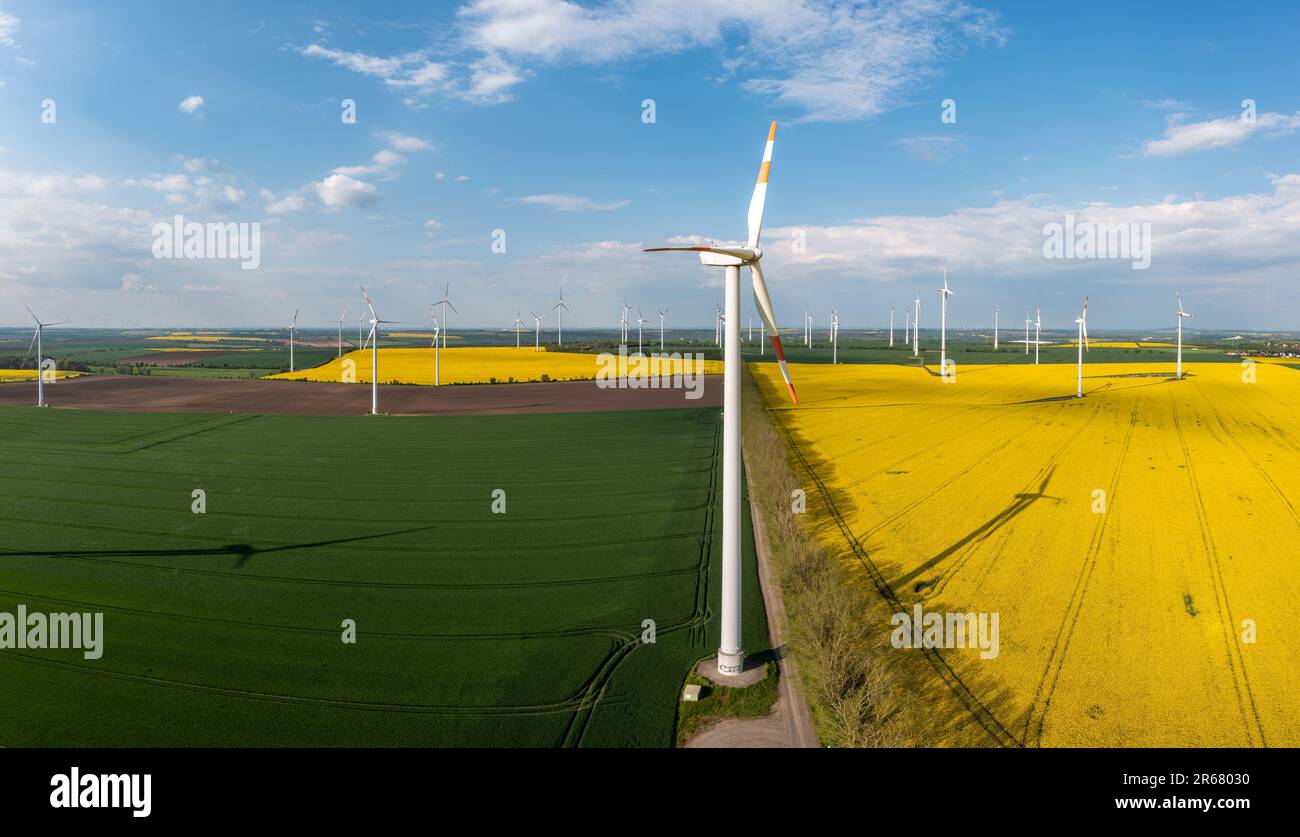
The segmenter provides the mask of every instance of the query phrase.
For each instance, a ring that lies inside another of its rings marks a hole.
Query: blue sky
[[[1170,328],[1176,287],[1205,329],[1300,328],[1294,281],[1300,264],[1300,59],[1289,40],[1300,27],[1296,3],[1244,3],[1230,10],[1131,3],[791,2],[477,0],[462,3],[284,4],[140,2],[118,11],[93,2],[0,0],[0,324],[23,321],[18,295],[50,317],[90,325],[272,325],[301,308],[304,324],[331,325],[345,306],[356,316],[364,282],[385,317],[421,323],[448,281],[461,323],[508,326],[517,312],[549,308],[562,281],[574,325],[614,326],[624,297],[649,312],[667,305],[676,325],[709,325],[722,278],[685,255],[643,255],[641,247],[674,242],[739,239],[768,123],[779,120],[763,245],[779,322],[795,327],[806,304],[823,325],[837,306],[845,326],[883,323],[920,291],[923,325],[935,327],[940,263],[950,266],[955,325],[984,326],[1000,304],[1004,323],[1041,304],[1047,325],[1067,326],[1085,293],[1097,328]],[[179,213],[189,221],[259,223],[261,267],[243,271],[232,261],[154,259],[152,226]],[[1151,267],[1137,271],[1125,260],[1046,260],[1043,227],[1070,214],[1100,223],[1151,224]],[[344,98],[356,101],[356,124],[339,119]],[[943,99],[956,100],[956,123],[941,121]],[[491,252],[493,230],[505,231],[506,253]],[[43,101],[54,100],[55,122],[42,122]],[[641,119],[646,98],[655,100],[655,122]],[[1255,100],[1254,120],[1243,120],[1243,99]]]

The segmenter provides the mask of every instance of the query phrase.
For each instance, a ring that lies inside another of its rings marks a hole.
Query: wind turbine
[[[660,332],[661,354],[664,350],[664,332],[665,324],[668,312],[668,309],[664,309],[657,312],[660,318]]]
[[[807,349],[812,347],[812,341],[813,319],[810,310],[805,307],[805,340]]]
[[[839,325],[839,317],[837,309],[833,309],[831,313],[832,324],[830,333],[833,352],[833,365],[837,364],[837,349]]]
[[[919,323],[920,297],[918,293],[914,300],[915,310],[913,320],[913,345],[914,357],[919,357]]]
[[[290,368],[290,373],[294,372],[294,338],[296,330],[296,320],[299,312],[296,309],[289,327]]]
[[[771,335],[772,344],[792,400],[798,404],[786,362],[769,294],[760,265],[762,251],[759,246],[776,125],[772,122],[748,212],[748,239],[745,247],[679,247],[654,249],[698,252],[702,265],[725,268],[725,321],[726,325],[723,430],[723,541],[720,621],[721,641],[717,659],[718,671],[724,675],[737,675],[744,669],[741,629],[741,410],[740,384],[742,359],[740,340],[740,267],[749,266],[756,306]]]
[[[517,350],[521,346],[520,339],[520,330],[523,324],[523,323],[520,317],[520,312],[517,310],[517,316],[514,324],[516,332],[516,346]]]
[[[534,312],[529,312],[535,321],[535,352],[540,351],[540,323],[541,317]]]
[[[342,323],[347,314],[347,310],[345,307],[338,321],[338,357],[341,357],[342,351],[341,330]]]
[[[722,347],[722,341],[721,324],[722,326],[721,314],[719,305],[715,301],[715,346]]]
[[[1025,325],[1025,353],[1028,357],[1030,344],[1029,337],[1029,329],[1033,322],[1029,316],[1029,312],[1027,308],[1026,312]]]
[[[363,325],[365,321],[365,313],[363,310],[358,322],[358,336],[357,345],[359,349],[364,349],[363,340]]]
[[[622,308],[620,322],[621,341],[625,346],[628,341],[628,324],[627,315],[630,308],[625,298]]]
[[[439,333],[441,329],[439,321],[435,311],[435,304],[430,305],[429,312],[433,322],[433,328],[434,332],[433,337],[432,348],[434,348],[435,364],[435,375],[434,386],[440,386],[440,376]]]
[[[32,317],[36,324],[36,330],[34,334],[32,343],[36,348],[37,353],[36,360],[36,366],[38,386],[38,401],[37,406],[42,407],[46,406],[44,399],[44,388],[45,376],[43,366],[43,329],[49,326],[61,324],[65,321],[46,323],[41,322],[21,298],[19,301]],[[28,345],[30,354],[32,346]]]
[[[447,312],[447,308],[449,305],[454,312],[459,313],[449,299],[449,281],[446,285],[443,298],[434,304],[435,306],[440,304],[443,306],[442,329],[442,336],[443,348],[446,348],[447,332],[444,324],[448,321]]]
[[[638,320],[638,355],[643,354],[642,343],[642,338],[643,326],[648,320],[644,319],[642,315],[641,309],[637,306]]]
[[[378,324],[396,324],[397,321],[387,321],[379,319],[365,290],[364,286],[361,286],[361,291],[370,315],[369,321],[371,325],[370,331],[366,339],[370,343],[372,350],[372,404],[371,415],[378,415],[378,386],[377,363],[377,348]]]
[[[890,317],[890,330],[889,347],[894,348],[894,325],[895,309],[891,306]]]
[[[1082,386],[1083,355],[1087,341],[1087,331],[1086,320],[1088,309],[1088,297],[1085,298],[1081,316],[1075,318],[1078,325],[1078,385],[1076,397],[1082,398]]]
[[[911,334],[911,310],[909,306],[905,313],[905,336],[904,345],[910,345],[912,341]]]
[[[995,305],[994,351],[998,351],[999,345],[999,335],[998,331],[999,321],[1000,307]]]
[[[1035,365],[1039,365],[1039,351],[1041,343],[1040,334],[1041,336],[1041,306],[1036,309],[1035,332]]]
[[[940,366],[941,374],[947,375],[946,352],[946,321],[947,299],[954,293],[949,290],[948,285],[945,265],[943,269],[944,281],[944,286],[937,290],[941,297],[941,359]]]
[[[1178,338],[1177,353],[1177,373],[1176,377],[1181,380],[1183,378],[1182,345],[1183,319],[1194,317],[1195,315],[1184,311],[1181,301],[1181,296],[1177,290],[1176,295],[1178,302],[1178,318],[1177,323],[1178,329],[1177,340]]]
[[[557,346],[562,346],[562,327],[560,310],[569,311],[563,300],[562,285],[559,290],[559,301],[551,309],[556,312],[557,322]]]

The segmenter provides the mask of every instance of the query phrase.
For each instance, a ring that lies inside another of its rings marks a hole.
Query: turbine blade
[[[36,344],[37,338],[39,334],[39,326],[38,329],[34,332],[27,354],[30,355]]]
[[[748,212],[748,248],[758,248],[764,214],[767,190],[777,124],[774,120],[770,126],[767,141]]]
[[[793,403],[798,404],[797,397],[788,368],[778,330],[775,321],[771,300],[761,269],[756,262],[750,265],[755,303],[762,319],[770,333],[769,338],[773,346],[780,370],[786,383]]]

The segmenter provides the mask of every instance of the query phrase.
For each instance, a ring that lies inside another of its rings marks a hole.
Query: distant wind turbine
[[[1083,357],[1084,352],[1087,342],[1087,330],[1086,319],[1088,311],[1088,299],[1086,296],[1084,303],[1081,316],[1075,318],[1078,325],[1078,374],[1077,378],[1078,384],[1077,393],[1076,397],[1081,398],[1083,394],[1082,389]]]
[[[889,347],[894,348],[894,327],[895,309],[891,306],[890,317]]]
[[[660,318],[660,348],[662,354],[664,350],[664,333],[666,320],[669,309],[666,308],[657,312]]]
[[[299,311],[295,310],[289,329],[290,366],[290,373],[295,372],[294,361],[294,340],[296,329],[296,322]]]
[[[347,309],[345,307],[338,321],[338,357],[341,357],[342,351],[341,331],[342,323],[346,317],[347,313]]]
[[[562,346],[562,327],[560,310],[569,311],[563,300],[563,289],[561,284],[559,291],[559,301],[551,309],[555,311],[557,319],[557,346]]]
[[[947,375],[946,350],[946,316],[948,297],[954,294],[948,287],[946,268],[946,264],[943,269],[944,281],[943,288],[937,289],[941,299],[941,349],[940,368],[941,374]]]
[[[46,323],[41,322],[21,298],[19,301],[28,312],[36,324],[36,329],[31,343],[36,347],[36,367],[38,387],[38,399],[37,406],[42,407],[46,406],[44,399],[44,393],[45,373],[43,367],[43,328],[61,324],[65,321]],[[28,345],[30,354],[32,346]]]
[[[833,352],[833,365],[837,364],[837,353],[839,322],[839,315],[837,309],[833,309],[831,313],[831,327],[830,334]]]
[[[447,309],[450,305],[452,311],[459,313],[449,299],[449,281],[446,285],[443,298],[433,305],[443,305],[443,315],[441,320],[443,348],[446,348],[447,332],[446,323],[448,322]]]
[[[913,347],[914,357],[919,357],[919,313],[921,300],[918,292],[914,300],[915,310],[913,320]]]
[[[369,321],[371,326],[367,339],[372,349],[372,404],[371,415],[378,415],[378,391],[377,350],[378,328],[379,324],[396,324],[396,321],[387,321],[379,319],[364,287],[361,285],[361,291],[370,315]]]
[[[540,351],[540,323],[541,317],[534,312],[529,312],[535,321],[535,352]]]
[[[998,351],[999,347],[999,323],[1000,307],[995,305],[995,317],[994,340],[994,352]]]
[[[520,334],[523,323],[520,317],[521,312],[517,311],[517,316],[514,323],[516,334],[516,347],[517,349],[521,347]]]
[[[1183,320],[1194,317],[1195,315],[1184,311],[1181,301],[1181,296],[1177,290],[1176,295],[1178,303],[1178,315],[1177,324],[1178,328],[1177,337],[1177,372],[1176,377],[1181,380],[1183,376],[1182,348],[1183,344]]]
[[[435,305],[430,305],[429,311],[433,324],[433,340],[431,345],[434,349],[435,373],[434,386],[440,386],[440,371],[439,340],[440,324],[436,314]]]
[[[643,354],[642,341],[643,326],[647,321],[642,315],[641,309],[637,306],[638,320],[638,355]]]

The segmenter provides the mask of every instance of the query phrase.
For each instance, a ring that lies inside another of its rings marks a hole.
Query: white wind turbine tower
[[[748,237],[746,246],[737,248],[703,247],[654,248],[654,250],[681,250],[699,252],[703,265],[725,268],[725,321],[726,325],[723,430],[723,548],[721,598],[721,641],[717,659],[718,671],[725,676],[739,674],[744,668],[741,628],[741,413],[740,382],[742,358],[740,339],[740,268],[747,265],[750,269],[756,306],[765,324],[772,332],[771,338],[781,371],[793,401],[797,401],[782,347],[769,294],[760,265],[762,251],[759,246],[776,125],[772,122],[748,212]]]
[[[893,349],[894,343],[894,325],[895,309],[891,307],[890,318],[890,328],[889,347]]]
[[[366,312],[363,311],[358,322],[358,339],[356,344],[359,350],[360,349],[364,348],[363,343],[363,327],[366,317]]]
[[[377,348],[378,328],[379,324],[396,324],[396,321],[387,321],[379,319],[365,290],[364,286],[360,287],[370,316],[369,320],[371,327],[366,339],[370,343],[372,350],[372,415],[378,414],[378,385],[377,362]]]
[[[555,311],[557,319],[557,346],[562,346],[562,326],[560,310],[569,311],[563,300],[562,286],[560,286],[559,293],[559,301],[551,309]]]
[[[1082,311],[1081,316],[1075,318],[1078,325],[1078,374],[1077,378],[1078,384],[1076,397],[1081,398],[1083,394],[1082,388],[1083,355],[1087,341],[1087,331],[1086,320],[1088,309],[1088,299],[1086,296]]]
[[[657,312],[660,318],[660,349],[662,354],[664,350],[664,336],[665,324],[668,312],[668,309],[664,309]]]
[[[445,325],[448,321],[447,312],[447,307],[450,306],[452,311],[459,313],[449,299],[449,281],[446,285],[443,298],[433,305],[443,305],[443,315],[441,320],[442,330],[442,338],[443,348],[446,348],[447,332]]]
[[[833,352],[833,365],[837,364],[837,351],[839,324],[839,317],[837,309],[833,309],[831,313],[831,319],[832,321],[830,333]]]
[[[910,345],[912,341],[911,334],[911,310],[909,306],[905,313],[905,337],[904,344],[905,346]]]
[[[721,328],[722,324],[720,306],[715,301],[715,343],[718,347],[722,347],[722,338]]]
[[[341,357],[342,351],[341,330],[342,324],[347,314],[347,310],[345,307],[338,321],[338,357]]]
[[[1176,295],[1178,303],[1177,338],[1177,372],[1176,377],[1181,380],[1183,376],[1182,348],[1183,338],[1183,320],[1189,318],[1194,317],[1195,315],[1184,311],[1181,301],[1181,296],[1177,290]]]
[[[807,320],[806,331],[806,347],[810,349],[812,345],[813,327],[813,318],[810,311],[806,310],[806,316]]]
[[[995,317],[994,340],[994,352],[998,351],[999,345],[999,332],[998,334],[999,323],[1000,307],[995,305]]]
[[[38,387],[38,401],[37,406],[42,407],[46,406],[44,399],[44,389],[45,375],[43,367],[43,329],[50,326],[62,324],[63,321],[47,323],[41,322],[23,300],[19,300],[36,324],[36,330],[33,337],[32,343],[36,348],[36,367]],[[32,346],[28,345],[30,354]]]
[[[1039,365],[1039,351],[1041,344],[1041,307],[1036,308],[1035,333],[1035,365]]]
[[[294,363],[294,340],[296,329],[296,321],[299,311],[295,310],[289,329],[290,366],[290,373],[295,372]]]
[[[434,348],[435,372],[434,386],[440,386],[440,367],[439,344],[439,335],[441,328],[440,323],[436,314],[434,305],[430,305],[429,311],[433,324],[433,335],[432,348]]]
[[[523,323],[520,316],[521,312],[517,311],[517,316],[514,324],[516,332],[516,347],[517,349],[521,347],[521,341],[520,336]]]
[[[752,343],[752,313],[749,313],[747,317],[748,327],[748,334],[746,342],[748,343]]]
[[[943,270],[944,280],[944,286],[937,290],[941,297],[941,359],[940,366],[941,374],[947,374],[946,351],[946,321],[947,299],[954,293],[949,290],[948,285],[945,265]]]
[[[919,357],[919,322],[920,298],[919,292],[914,300],[915,310],[913,320],[913,347],[914,357]]]
[[[1027,308],[1026,313],[1026,317],[1024,322],[1025,326],[1025,353],[1028,357],[1030,344],[1029,335],[1029,330],[1034,321],[1029,316],[1029,312]]]
[[[534,312],[529,312],[535,321],[535,352],[540,351],[540,323],[541,317]]]
[[[626,345],[628,341],[628,324],[627,315],[630,308],[625,298],[621,312],[620,321],[620,325],[621,343]]]
[[[641,309],[637,306],[638,320],[638,355],[643,354],[642,341],[643,327],[646,322],[648,322],[642,315]]]

